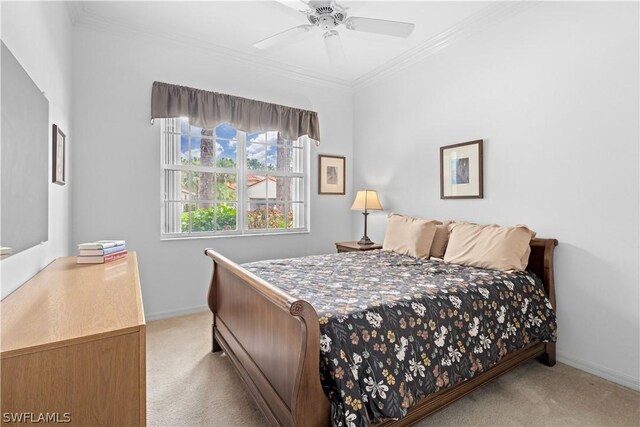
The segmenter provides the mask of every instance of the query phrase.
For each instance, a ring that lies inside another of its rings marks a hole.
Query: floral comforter
[[[334,426],[354,427],[367,426],[386,418],[402,418],[420,397],[471,378],[495,364],[506,354],[535,341],[555,341],[556,331],[555,314],[544,292],[542,282],[533,274],[526,272],[509,273],[413,258],[379,250],[373,250],[258,262],[245,264],[245,268],[295,297],[306,300],[316,309],[320,319],[321,341],[320,371],[323,387],[332,403],[332,422]]]

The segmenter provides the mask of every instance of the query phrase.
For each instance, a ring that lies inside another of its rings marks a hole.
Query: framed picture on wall
[[[319,155],[319,194],[328,195],[344,195],[346,186],[345,178],[346,162],[346,158],[342,156],[324,155]]]
[[[477,140],[468,142],[440,147],[440,199],[446,199],[483,198],[483,140]]]
[[[65,156],[66,151],[65,148],[65,142],[66,136],[54,123],[53,128],[53,163],[52,172],[53,170],[52,182],[61,185],[65,185],[65,170],[66,166],[65,161],[66,161]]]

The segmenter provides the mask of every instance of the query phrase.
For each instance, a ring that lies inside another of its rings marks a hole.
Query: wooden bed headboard
[[[557,239],[551,239],[533,238],[530,243],[531,251],[528,264],[527,269],[532,272],[542,280],[544,285],[545,291],[554,309],[556,308],[555,288],[554,279],[554,267],[553,262],[554,250],[558,243]]]

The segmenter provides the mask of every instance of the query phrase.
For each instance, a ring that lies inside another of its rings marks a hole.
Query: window
[[[294,141],[282,138],[279,132],[272,131],[248,133],[237,130],[227,124],[223,124],[213,129],[202,129],[189,125],[187,118],[175,119],[163,119],[161,125],[162,161],[162,237],[187,237],[279,233],[307,231],[309,227],[308,195],[309,191],[309,167],[308,142],[304,136]]]

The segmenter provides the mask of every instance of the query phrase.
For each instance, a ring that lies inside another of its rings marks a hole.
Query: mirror
[[[2,41],[0,55],[0,79],[1,91],[0,98],[1,120],[0,144],[1,148],[0,239],[0,255],[2,259],[48,240],[49,172],[49,102]]]

